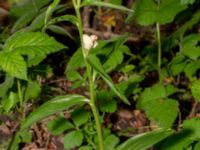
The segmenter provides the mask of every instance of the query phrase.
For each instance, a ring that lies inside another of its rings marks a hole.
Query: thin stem
[[[160,25],[157,21],[156,26],[157,39],[158,49],[158,67],[159,77],[160,79],[161,69],[161,59],[162,55],[161,46],[160,31]]]
[[[22,92],[21,88],[21,84],[19,79],[17,79],[17,84],[18,94],[20,106],[21,114],[22,114],[22,118],[24,118],[23,104]]]
[[[103,146],[103,142],[101,126],[100,118],[98,108],[96,107],[95,100],[94,82],[93,77],[93,73],[91,67],[87,61],[86,59],[87,55],[87,53],[85,49],[84,48],[83,37],[82,39],[83,35],[82,21],[80,13],[80,3],[78,3],[74,0],[73,0],[73,4],[76,12],[76,16],[77,16],[79,22],[78,23],[78,27],[80,39],[81,43],[82,51],[84,59],[84,61],[86,65],[86,70],[89,81],[89,85],[90,99],[90,106],[92,110],[92,112],[94,116],[96,128],[97,131],[98,147],[99,150],[104,150]]]

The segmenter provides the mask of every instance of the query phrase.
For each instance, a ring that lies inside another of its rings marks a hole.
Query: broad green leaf
[[[64,143],[64,146],[66,150],[70,150],[71,148],[75,148],[76,146],[80,146],[82,144],[83,140],[83,135],[81,131],[73,131],[65,135],[63,139]]]
[[[5,81],[4,82],[0,84],[0,97],[2,98],[6,96],[6,94],[11,87],[13,86],[14,82],[14,78],[10,76],[6,76]]]
[[[53,0],[53,1],[49,6],[46,12],[45,17],[45,21],[44,19],[45,25],[47,25],[47,22],[51,16],[54,10],[58,4],[59,4],[60,0]]]
[[[197,60],[199,58],[200,54],[200,46],[198,44],[200,41],[200,35],[198,34],[192,34],[190,35],[189,35],[183,39],[182,45],[183,53],[184,55],[192,59]]]
[[[73,15],[64,15],[62,16],[56,17],[52,19],[48,22],[48,25],[55,24],[56,23],[65,21],[70,22],[75,25],[78,26],[78,21],[77,17],[76,17]]]
[[[183,123],[183,129],[188,131],[189,132],[191,133],[187,136],[189,137],[191,137],[189,138],[195,140],[200,138],[200,127],[199,129],[200,123],[200,118],[191,118],[193,119],[185,120]]]
[[[151,147],[157,143],[171,135],[174,132],[170,129],[158,129],[153,131],[152,131],[137,135],[129,139],[120,145],[118,146],[116,150],[145,150]]]
[[[200,150],[200,142],[199,142],[195,144],[194,150]]]
[[[34,123],[41,120],[42,119],[57,112],[59,112],[69,108],[75,105],[78,105],[83,104],[88,102],[89,100],[83,96],[77,95],[67,95],[63,96],[59,96],[50,100],[43,104],[34,111],[22,122],[21,129],[24,129],[30,126]]]
[[[65,71],[65,73],[68,79],[72,81],[78,80],[82,80],[83,77],[81,76],[79,72],[77,72],[77,69],[82,68],[85,66],[85,65],[82,52],[81,49],[78,49],[72,56],[69,61],[67,65],[67,67]]]
[[[90,116],[88,111],[87,110],[82,108],[77,108],[79,109],[74,110],[71,115],[72,115],[72,119],[74,124],[79,127],[80,126],[86,123],[88,120]]]
[[[27,1],[22,1],[16,5],[11,8],[11,15],[18,17],[20,17],[27,13],[27,12],[32,11],[39,12],[39,11],[42,7],[46,5],[53,0],[25,0]]]
[[[27,87],[25,91],[25,96],[24,100],[28,100],[37,98],[39,95],[41,91],[41,87],[40,87],[39,83],[32,81],[28,81],[28,83]]]
[[[200,69],[200,60],[196,60],[198,61],[192,61],[186,65],[186,67],[184,69],[185,74],[191,81],[197,77],[195,76],[198,69]]]
[[[119,142],[120,142],[119,137],[116,136],[112,134],[108,136],[107,136],[104,141],[104,146],[105,150],[115,150],[115,148]]]
[[[195,100],[200,101],[200,80],[196,80],[192,82],[192,86],[191,89],[192,94],[195,99]]]
[[[121,5],[115,5],[111,3],[104,2],[95,0],[84,0],[82,4],[81,3],[81,7],[85,6],[89,6],[87,5],[91,6],[95,6],[106,7],[116,9],[123,11],[129,12],[133,12],[133,10],[127,8]]]
[[[9,37],[4,46],[4,51],[12,53],[13,57],[16,55],[18,56],[18,60],[20,55],[27,55],[28,57],[28,61],[27,59],[28,65],[29,66],[36,65],[42,61],[46,56],[46,55],[51,53],[56,52],[66,47],[60,43],[57,42],[53,37],[49,37],[47,34],[39,32],[18,32],[16,33],[10,37]],[[16,54],[13,54],[13,50],[14,52]],[[9,61],[13,61],[15,60],[11,60]],[[22,59],[22,57],[19,58]]]
[[[118,65],[122,63],[124,56],[123,57],[124,49],[125,49],[129,48],[123,45],[121,46],[116,50],[115,50],[110,54],[108,59],[107,60],[103,65],[103,69],[104,68],[106,72],[109,72],[116,68],[117,66]]]
[[[129,104],[130,104],[130,103],[127,98],[123,95],[119,88],[118,88],[112,83],[112,79],[106,74],[98,58],[94,55],[88,55],[87,58],[87,60],[90,64],[101,77],[108,85],[112,90],[124,103]]]
[[[28,31],[36,31],[42,29],[42,28],[44,25],[45,12],[43,12],[37,16],[31,23],[28,28]]]
[[[11,30],[12,34],[13,33],[29,24],[37,14],[35,11],[31,11],[27,13],[26,13],[17,20],[13,26]]]
[[[184,71],[184,67],[185,68],[187,64],[187,60],[186,57],[180,54],[176,56],[172,59],[172,60],[169,65],[170,73],[175,76],[179,74]]]
[[[74,127],[74,125],[65,118],[63,117],[58,117],[55,119],[50,121],[47,126],[49,131],[54,135],[59,135],[63,133],[65,131],[69,129],[75,128]]]
[[[109,3],[116,5],[122,5],[122,0],[109,0]]]
[[[187,6],[186,4],[182,4],[181,5],[180,0],[161,0],[159,5],[158,3],[157,5],[156,1],[152,0],[136,0],[135,4],[134,5],[135,14],[134,15],[137,21],[140,25],[151,25],[156,23],[157,22],[161,24],[164,24],[172,22],[177,14],[188,7]]]
[[[117,103],[114,99],[113,94],[109,91],[99,91],[101,92],[97,92],[97,94],[96,98],[99,103],[100,110],[103,112],[108,112],[112,113],[110,112],[115,112],[117,107]]]
[[[142,94],[141,95],[137,104],[137,107],[144,110],[150,120],[155,122],[159,125],[163,127],[171,127],[176,118],[178,114],[178,104],[176,100],[170,99],[167,96],[172,94],[176,92],[176,90],[172,91],[163,86],[164,85],[157,84],[150,88],[146,88]]]
[[[27,65],[23,58],[20,54],[14,52],[10,52],[2,51],[0,53],[0,65],[3,70],[11,76],[15,77],[20,79],[27,80]]]
[[[19,100],[17,93],[13,92],[10,92],[8,98],[3,101],[3,108],[7,114],[12,108],[14,108],[15,107]]]

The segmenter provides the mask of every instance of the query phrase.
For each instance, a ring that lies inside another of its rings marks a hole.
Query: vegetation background
[[[200,150],[200,79],[200,0],[0,0],[0,149],[13,150],[97,150]]]

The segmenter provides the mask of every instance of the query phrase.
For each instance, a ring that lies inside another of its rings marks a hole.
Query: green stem
[[[21,88],[21,84],[19,79],[17,79],[17,84],[18,94],[20,106],[20,110],[22,115],[22,118],[24,118],[23,103],[22,93],[21,90],[22,92]]]
[[[160,79],[161,69],[161,59],[162,55],[161,46],[160,31],[160,25],[157,21],[156,26],[157,39],[158,49],[158,67],[159,77]]]
[[[101,126],[100,117],[98,109],[96,106],[95,99],[94,82],[93,78],[93,74],[91,66],[89,64],[86,59],[87,55],[87,53],[85,49],[84,50],[83,36],[83,32],[82,21],[80,13],[80,2],[75,0],[73,0],[73,4],[75,9],[76,15],[78,19],[78,29],[81,43],[82,51],[84,59],[84,60],[86,67],[86,72],[89,80],[89,84],[90,100],[90,106],[92,110],[92,112],[94,116],[95,122],[97,133],[98,146],[98,150],[104,150],[103,143],[102,133]]]

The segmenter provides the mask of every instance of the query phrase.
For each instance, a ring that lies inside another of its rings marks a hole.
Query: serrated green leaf
[[[140,25],[151,25],[156,23],[157,22],[161,24],[164,24],[172,22],[177,14],[183,10],[187,8],[187,6],[186,4],[182,4],[181,5],[180,0],[164,0],[160,1],[160,4],[157,4],[156,1],[152,0],[136,0],[134,8],[135,12],[135,16],[137,21]]]
[[[180,54],[176,56],[172,59],[172,60],[169,65],[170,73],[172,73],[172,75],[176,76],[177,75],[184,71],[184,69],[186,66],[188,62],[187,61],[186,57]]]
[[[65,131],[69,129],[75,128],[74,127],[74,125],[65,118],[63,117],[58,117],[55,119],[50,121],[47,126],[49,131],[54,135],[58,135],[63,133]]]
[[[4,99],[3,106],[3,108],[7,114],[13,107],[15,107],[17,103],[19,100],[17,93],[13,92],[10,92],[8,97],[5,101]]]
[[[129,104],[130,104],[130,103],[127,98],[123,95],[119,88],[116,87],[112,82],[112,80],[105,72],[102,65],[101,64],[98,58],[94,55],[88,55],[87,58],[87,60],[89,63],[101,77],[108,85],[111,89],[124,103]]]
[[[33,124],[34,123],[44,118],[57,112],[59,112],[63,110],[67,109],[75,105],[78,105],[83,104],[88,102],[89,100],[83,96],[77,95],[66,95],[64,96],[59,96],[52,99],[43,104],[34,111],[22,122],[21,129],[23,129],[27,128]]]
[[[0,84],[0,97],[2,98],[6,96],[6,94],[11,87],[13,86],[14,82],[14,78],[10,76],[6,76],[5,81],[4,82]]]
[[[192,61],[186,65],[185,69],[184,67],[184,72],[187,77],[192,81],[194,78],[195,80],[195,75],[198,69],[200,69],[200,60],[196,60],[198,61]]]
[[[193,81],[191,89],[192,94],[197,101],[200,101],[200,80],[196,80],[194,81]]]
[[[90,116],[88,111],[82,108],[77,108],[79,109],[74,110],[71,115],[72,115],[72,119],[75,125],[79,127],[80,126],[84,124],[88,121],[89,117]]]
[[[82,80],[82,77],[78,71],[77,73],[77,69],[82,68],[85,66],[85,65],[82,52],[81,49],[78,49],[73,55],[70,59],[68,63],[67,68],[66,67],[65,73],[68,79],[72,81],[78,80]]]
[[[83,140],[83,135],[81,131],[73,131],[65,135],[63,139],[64,143],[64,145],[65,149],[70,150],[68,149],[75,148],[76,146],[80,146],[82,144]]]
[[[49,37],[47,34],[39,32],[18,32],[16,33],[10,37],[9,37],[4,46],[4,50],[2,51],[11,52],[13,56],[14,55],[27,55],[28,57],[28,61],[27,59],[28,65],[29,66],[36,65],[42,61],[46,56],[46,55],[51,53],[56,52],[66,47],[60,43],[57,42],[53,37]],[[15,51],[15,54],[13,54],[13,51]]]
[[[105,150],[115,150],[115,148],[119,142],[120,142],[119,137],[116,136],[112,134],[108,136],[107,136],[104,141],[104,146]]]
[[[39,83],[33,81],[29,81],[28,84],[28,85],[25,91],[25,96],[24,100],[26,101],[27,100],[34,99],[38,97],[41,91],[41,87],[40,87]]]
[[[81,5],[81,7],[85,6],[89,6],[87,5],[91,6],[95,6],[106,7],[116,9],[123,11],[129,12],[133,12],[133,10],[127,8],[121,5],[115,5],[111,3],[104,2],[95,0],[84,0]]]
[[[200,56],[200,45],[199,47],[198,42],[200,42],[200,35],[198,34],[192,34],[184,38],[182,43],[182,47],[183,51],[182,49],[184,55],[192,59],[197,60]]]
[[[20,54],[12,52],[8,52],[2,51],[0,54],[0,65],[5,72],[12,76],[20,79],[27,80],[27,65],[23,58]]]
[[[145,150],[151,147],[162,140],[171,135],[174,132],[170,129],[158,129],[153,131],[152,131],[137,135],[129,139],[120,145],[118,146],[116,150]]]
[[[141,109],[144,109],[149,119],[155,122],[159,125],[163,127],[171,127],[171,126],[175,120],[178,114],[178,104],[176,100],[170,99],[166,96],[169,94],[175,93],[172,91],[168,91],[169,93],[167,93],[167,91],[166,87],[163,86],[159,84],[157,84],[150,88],[146,88],[142,94],[141,95],[137,104],[137,107]]]
[[[120,46],[119,48],[111,53],[108,59],[103,65],[104,68],[106,72],[109,72],[116,68],[117,66],[118,65],[122,63],[124,57],[123,54],[123,49],[128,47],[124,46]]]

